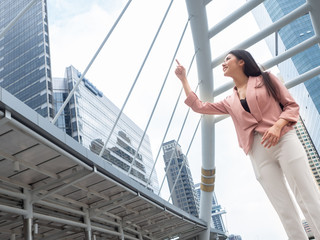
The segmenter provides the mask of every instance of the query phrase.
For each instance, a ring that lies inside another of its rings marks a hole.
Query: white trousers
[[[262,135],[255,133],[252,149],[249,154],[257,180],[259,181],[280,218],[284,228],[290,240],[307,240],[308,238],[303,227],[297,210],[293,202],[287,187],[285,179],[286,179],[300,208],[312,231],[316,240],[320,240],[320,193],[311,172],[306,154],[304,149],[296,134],[295,130],[291,130],[283,136],[282,136],[278,144],[268,149],[261,144]]]

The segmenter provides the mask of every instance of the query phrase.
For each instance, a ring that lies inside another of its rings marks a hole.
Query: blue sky
[[[234,128],[230,118],[216,124],[215,164],[217,172],[215,189],[218,201],[227,211],[225,221],[230,234],[240,234],[244,240],[282,240],[287,238],[276,214],[261,188],[255,179],[249,159],[238,146]],[[137,0],[132,2],[127,11],[89,71],[86,77],[120,108],[135,78],[163,16],[169,4],[170,0]],[[95,0],[91,1],[83,0],[48,0],[49,26],[52,68],[53,77],[63,77],[65,68],[72,65],[83,72],[127,1],[119,0]],[[124,112],[144,130],[150,113],[168,69],[176,47],[188,17],[185,1],[175,1],[170,12],[138,81],[128,104]],[[152,146],[153,156],[157,154],[166,126],[171,114],[172,109],[181,86],[171,69],[164,91],[149,128],[148,133]],[[252,16],[249,14],[211,40],[211,45],[213,58],[255,33],[258,29]],[[243,4],[245,0],[214,0],[208,6],[208,18],[210,27]],[[199,131],[190,150],[188,158],[195,184],[200,181],[201,157],[201,137]],[[178,53],[177,59],[187,67],[192,57],[194,51],[190,29],[189,29]],[[186,152],[195,127],[200,116],[195,113],[191,113],[180,142],[183,151]],[[174,121],[173,126],[168,135],[167,141],[177,138],[187,109],[181,98]],[[249,49],[259,63],[263,63],[271,56],[263,42]],[[214,71],[214,84],[216,88],[230,80],[223,77],[220,65]],[[158,178],[161,183],[164,173],[163,159],[161,155],[157,165]],[[190,73],[189,80],[194,89],[197,84],[195,64]],[[162,197],[168,200],[168,189],[163,189]],[[225,95],[219,96],[216,100],[222,99]]]

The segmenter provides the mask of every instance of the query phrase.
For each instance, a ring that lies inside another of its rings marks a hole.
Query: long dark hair
[[[252,56],[248,51],[244,50],[233,50],[228,53],[233,55],[239,60],[243,60],[245,64],[244,65],[244,72],[247,77],[252,76],[258,76],[262,75],[264,83],[267,89],[269,95],[270,95],[279,102],[279,99],[278,92],[271,80],[268,72],[262,71]]]

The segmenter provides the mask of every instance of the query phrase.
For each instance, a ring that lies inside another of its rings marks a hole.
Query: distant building
[[[56,125],[84,146],[94,152],[99,154],[105,143],[120,111],[108,98],[91,83],[88,79],[84,78],[80,84],[64,110],[57,120]],[[134,158],[134,163],[131,169],[130,177],[145,186],[150,175],[154,162],[148,135],[145,135],[144,139],[137,155],[136,152],[143,134],[143,130],[136,125],[129,117],[128,118],[123,112],[102,155],[107,161],[120,170],[126,173],[130,170],[130,166]],[[81,75],[79,71],[72,66],[66,68],[65,78],[53,78],[54,102],[55,107],[58,111],[63,103]],[[156,192],[159,190],[157,175],[155,170],[150,180],[149,188]]]
[[[0,40],[0,86],[33,109],[44,117],[53,118],[54,116],[52,93],[51,66],[50,55],[48,21],[46,0],[40,0],[27,10]],[[8,25],[27,5],[31,1],[21,0],[0,0],[0,31],[4,30]]]
[[[311,229],[307,221],[306,220],[302,220],[302,223],[305,230],[309,239],[315,239]]]
[[[320,158],[318,152],[317,152],[313,143],[305,127],[303,122],[300,117],[300,119],[296,125],[295,124],[295,129],[298,136],[307,154],[308,159],[310,168],[312,172],[319,189],[320,191]]]
[[[167,179],[169,187],[170,192],[172,192],[172,201],[174,205],[187,212],[197,217],[199,216],[198,212],[199,204],[196,194],[193,180],[187,159],[183,153],[180,145],[174,140],[167,142],[162,145],[164,156],[163,154],[165,165],[165,172],[168,169]],[[177,177],[178,179],[173,191],[172,190]],[[178,176],[179,171],[182,167],[181,173],[179,177]],[[182,166],[183,160],[185,160],[185,164]]]
[[[211,210],[212,222],[212,227],[221,231],[226,232],[226,229],[221,215],[226,213],[218,203],[215,193],[216,192],[211,192],[213,193],[212,206]],[[200,202],[200,192],[201,194],[200,187],[200,183],[196,183],[195,186],[196,193],[199,200]]]
[[[226,239],[229,240],[242,240],[241,236],[237,235],[234,235],[233,234],[229,235],[230,236]]]

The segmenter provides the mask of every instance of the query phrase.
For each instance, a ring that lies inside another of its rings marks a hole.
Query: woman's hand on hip
[[[264,147],[271,148],[269,147],[274,146],[279,142],[282,128],[288,124],[290,122],[284,119],[280,118],[274,125],[265,132],[262,138],[261,144],[264,144]]]
[[[262,138],[261,144],[263,144],[265,148],[271,148],[269,147],[274,146],[279,142],[281,130],[282,129],[275,125],[272,126],[272,127],[267,130],[264,134]]]

